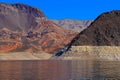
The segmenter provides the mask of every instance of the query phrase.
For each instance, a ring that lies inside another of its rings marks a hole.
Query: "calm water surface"
[[[118,61],[98,61],[80,60],[46,60],[42,61],[36,60],[32,60],[34,61],[0,61],[0,80],[120,80],[120,62]]]

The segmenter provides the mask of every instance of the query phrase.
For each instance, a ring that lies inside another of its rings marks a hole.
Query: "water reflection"
[[[92,73],[93,77],[94,80],[120,80],[120,69],[119,65],[120,67],[120,62],[118,61],[94,61],[93,64],[94,62],[93,66],[93,70],[94,69]]]
[[[120,62],[114,61],[99,61],[81,60],[49,60],[39,61],[33,60],[35,61],[0,61],[0,80],[100,80],[104,79],[103,80],[111,78],[111,79],[114,78],[119,80],[120,78],[120,70],[119,65],[120,67]]]

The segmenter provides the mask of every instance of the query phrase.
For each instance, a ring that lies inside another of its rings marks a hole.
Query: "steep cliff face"
[[[96,46],[120,46],[120,12],[119,10],[117,11],[113,11],[104,13],[97,18],[89,27],[80,33],[72,40],[71,45],[78,46],[82,45],[83,47],[83,45]]]
[[[77,32],[72,31],[68,30],[66,30],[60,27],[51,21],[46,18],[42,11],[38,9],[27,5],[21,4],[10,4],[0,3],[0,52],[21,52],[25,51],[32,52],[44,51],[48,53],[52,53],[56,51],[60,48],[62,48],[70,42],[77,33]]]
[[[87,28],[93,21],[94,20],[76,20],[68,19],[65,19],[61,20],[51,20],[54,22],[58,25],[64,28],[69,30],[73,30],[79,32],[80,32]]]

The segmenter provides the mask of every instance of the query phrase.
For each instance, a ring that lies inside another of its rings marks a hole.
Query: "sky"
[[[92,20],[96,19],[99,15],[105,12],[111,11],[114,10],[120,10],[120,0],[0,0],[0,2],[11,3],[19,3],[26,4],[31,6],[36,7],[43,11],[46,16],[50,19],[60,20],[63,19],[69,19],[84,20]]]

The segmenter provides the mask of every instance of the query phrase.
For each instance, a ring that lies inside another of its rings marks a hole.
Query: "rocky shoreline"
[[[61,60],[87,60],[85,59],[90,60],[109,60],[116,61],[120,61],[120,47],[118,46],[72,46],[71,50],[65,53],[61,56],[57,57],[57,56],[52,57],[51,59],[53,59],[56,60],[54,59]]]
[[[34,53],[26,52],[15,52],[11,53],[13,52],[9,53],[0,53],[0,60],[92,60],[107,61],[120,61],[120,47],[118,46],[72,46],[70,50],[64,53],[60,56],[56,56],[52,54],[50,54],[43,52]]]

